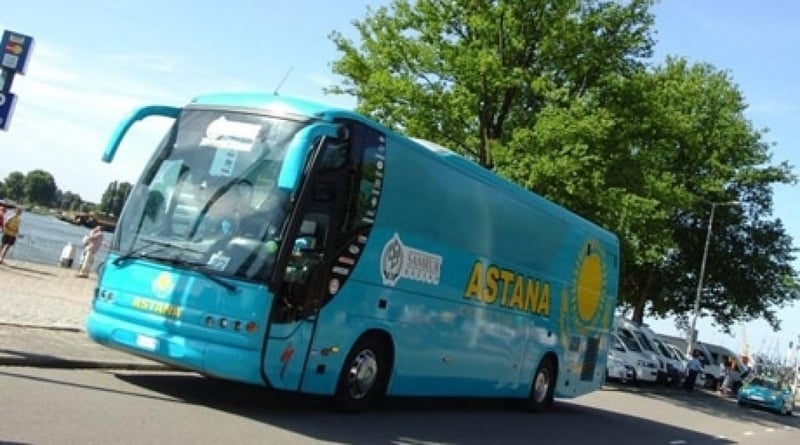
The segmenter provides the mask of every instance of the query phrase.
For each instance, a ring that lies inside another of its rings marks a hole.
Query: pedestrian
[[[8,220],[4,222],[0,247],[0,264],[3,264],[6,256],[11,247],[14,245],[19,233],[20,222],[22,211],[22,207],[16,207],[14,213]]]
[[[684,388],[688,391],[692,391],[694,388],[696,380],[698,375],[702,369],[701,364],[699,360],[697,351],[694,351],[690,359],[687,364],[687,375],[684,381]]]
[[[721,385],[719,389],[720,394],[727,395],[733,392],[734,382],[734,374],[737,368],[735,358],[729,358],[724,367],[723,372],[723,380]]]
[[[4,225],[5,207],[3,204],[0,204],[0,233],[2,233]]]
[[[103,234],[100,226],[98,223],[83,239],[84,245],[83,254],[79,271],[76,277],[84,278],[88,277],[96,254],[100,249],[103,244]]]

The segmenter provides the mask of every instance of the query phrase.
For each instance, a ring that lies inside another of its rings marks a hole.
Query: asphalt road
[[[336,443],[361,444],[599,444],[619,445],[636,444],[747,444],[796,445],[800,442],[800,418],[738,408],[733,401],[708,394],[644,388],[612,387],[572,401],[558,401],[553,411],[539,416],[518,411],[505,401],[409,399],[389,399],[365,414],[346,415],[333,412],[326,400],[273,393],[255,387],[219,381],[187,373],[150,371],[74,370],[16,367],[1,367],[0,372],[0,443],[74,443],[89,444],[128,443],[254,443],[289,444]]]

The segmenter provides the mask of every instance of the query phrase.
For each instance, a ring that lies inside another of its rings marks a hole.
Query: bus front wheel
[[[553,401],[553,397],[556,381],[556,365],[552,357],[546,355],[540,363],[534,376],[529,396],[525,404],[526,410],[533,412],[542,412],[551,407]]]
[[[362,411],[371,405],[378,397],[382,396],[385,391],[388,375],[389,375],[387,349],[381,339],[376,336],[368,336],[359,340],[350,351],[340,374],[335,395],[335,402],[338,409],[347,412],[357,412]]]

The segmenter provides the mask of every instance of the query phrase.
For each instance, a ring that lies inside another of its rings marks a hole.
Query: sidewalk
[[[85,320],[89,313],[97,277],[93,274],[88,278],[75,278],[76,270],[28,262],[7,259],[5,264],[0,264],[0,366],[21,366],[143,369],[169,369],[165,365],[113,350],[94,343],[85,333]]]

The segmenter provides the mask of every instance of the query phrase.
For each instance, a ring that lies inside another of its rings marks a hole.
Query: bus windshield
[[[309,122],[217,109],[189,109],[182,112],[153,156],[130,196],[119,222],[114,243],[122,255],[114,261],[119,265],[133,258],[144,258],[180,267],[189,267],[204,274],[227,275],[248,280],[264,280],[269,276],[287,212],[288,192],[278,187],[278,180],[288,148],[294,137]]]

